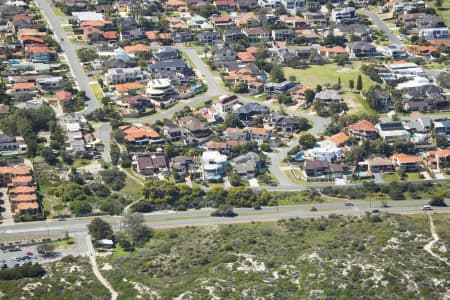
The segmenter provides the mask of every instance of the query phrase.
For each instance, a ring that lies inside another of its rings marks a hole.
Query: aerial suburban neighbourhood
[[[0,245],[0,298],[12,299],[444,299],[450,297],[449,210],[446,202],[450,196],[450,2],[446,0],[356,0],[352,1],[256,0],[13,0],[1,0],[0,5]]]

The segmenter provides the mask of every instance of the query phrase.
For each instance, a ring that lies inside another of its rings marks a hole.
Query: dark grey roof
[[[268,113],[270,109],[266,106],[259,103],[253,102],[249,103],[247,103],[242,106],[235,111],[235,113],[240,114],[248,114],[252,113],[257,114],[263,114]]]
[[[187,66],[186,62],[182,59],[170,59],[172,60],[168,60],[160,62],[154,64],[150,64],[149,67],[151,70],[158,69],[173,67],[187,67]]]
[[[404,130],[405,129],[402,123],[403,122],[397,121],[393,122],[388,122],[380,123],[378,124],[380,128],[384,131],[400,130]]]

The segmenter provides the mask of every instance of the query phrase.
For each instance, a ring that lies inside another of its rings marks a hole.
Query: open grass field
[[[352,62],[352,69],[345,69],[335,64],[313,65],[305,69],[295,69],[287,67],[283,68],[286,79],[287,78],[292,75],[296,77],[297,81],[305,85],[309,88],[315,88],[319,84],[323,86],[327,84],[333,85],[338,83],[338,78],[341,78],[341,83],[344,90],[349,90],[349,80],[354,80],[356,86],[357,76],[361,73],[363,81],[363,89],[367,89],[371,86],[375,84],[372,80],[360,72],[362,62]]]
[[[94,93],[94,94],[98,101],[102,101],[101,100],[104,96],[104,95],[103,91],[98,83],[90,83],[90,85]]]
[[[318,218],[312,219],[292,219],[271,223],[259,223],[185,228],[155,231],[153,238],[142,248],[138,248],[128,256],[123,250],[118,250],[114,256],[99,258],[102,273],[119,293],[119,299],[338,299],[442,299],[447,292],[450,281],[450,269],[428,254],[423,248],[431,239],[428,216],[424,214],[405,216],[380,214],[379,216]],[[449,214],[432,217],[436,219],[436,228],[442,236],[441,246],[449,247],[450,236],[448,232]]]

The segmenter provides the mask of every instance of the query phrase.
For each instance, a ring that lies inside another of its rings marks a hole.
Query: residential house
[[[206,151],[202,153],[200,160],[202,170],[203,180],[220,180],[225,173],[226,166],[227,162],[227,157],[224,155],[217,151]]]
[[[54,60],[54,59],[56,55],[56,51],[49,48],[43,45],[35,44],[30,44],[25,47],[25,56],[33,62],[40,62],[47,63]]]
[[[326,17],[323,13],[319,12],[306,12],[308,13],[304,13],[303,15],[307,24],[311,26],[320,27],[318,28],[323,28],[324,25],[325,27],[327,23],[327,19]]]
[[[247,130],[249,135],[249,139],[253,141],[256,141],[260,143],[267,141],[271,139],[273,135],[272,132],[272,130],[263,128],[251,127],[247,127]]]
[[[347,55],[347,53],[346,49],[340,46],[334,46],[336,47],[326,48],[320,48],[319,50],[319,54],[322,56],[324,56],[330,59],[333,59],[337,57],[338,56],[343,56]]]
[[[253,11],[258,8],[258,1],[256,0],[235,0],[237,9],[241,12],[246,12]]]
[[[270,113],[264,117],[264,125],[271,128],[275,129],[278,132],[296,132],[298,129],[299,125],[297,121],[293,118],[277,113]]]
[[[219,12],[220,11],[233,11],[235,7],[235,4],[233,0],[214,0],[213,4]]]
[[[144,85],[138,82],[130,82],[128,83],[117,84],[114,86],[114,90],[119,94],[123,94],[131,92],[137,92],[140,90],[144,89],[145,87]]]
[[[258,154],[254,152],[249,152],[234,158],[233,163],[232,162],[233,169],[238,175],[247,180],[252,179],[256,177],[259,171],[262,166],[261,160]]]
[[[169,164],[171,169],[176,171],[179,174],[183,176],[195,173],[199,170],[199,164],[195,158],[187,156],[175,156],[175,157],[171,159]]]
[[[333,143],[336,147],[343,147],[347,145],[350,139],[350,137],[344,132],[340,132],[336,134],[331,136],[329,139],[329,141]]]
[[[273,41],[289,41],[293,39],[294,37],[294,31],[291,29],[275,29],[271,31],[272,35],[271,36]]]
[[[163,150],[159,148],[156,152],[149,152],[141,153],[133,155],[132,160],[132,166],[134,170],[141,174],[145,176],[151,176],[159,174],[168,172],[168,167],[166,159],[162,151]]]
[[[345,130],[346,131],[348,135],[355,137],[360,140],[366,141],[369,140],[373,140],[377,138],[377,130],[375,126],[370,122],[366,120],[361,120],[357,122],[349,125],[348,125]]]
[[[331,13],[330,20],[332,22],[336,24],[347,24],[352,23],[358,21],[359,18],[356,14],[356,9],[353,7],[344,7],[342,8],[334,8]]]
[[[213,51],[212,49],[214,61],[218,62],[229,61],[235,61],[237,57],[236,55],[236,51],[235,51],[230,47],[226,45],[222,45],[218,44],[214,46],[213,47]]]
[[[38,78],[36,80],[36,85],[42,92],[53,91],[60,88],[61,85],[64,79],[60,76],[50,76],[52,77]]]
[[[352,42],[348,43],[346,48],[347,52],[351,58],[355,58],[372,57],[376,55],[376,47],[372,44],[365,42],[359,41],[355,41],[357,42]]]
[[[119,129],[123,134],[123,139],[128,143],[140,145],[145,144],[163,143],[163,140],[158,133],[154,129],[147,125],[138,124],[140,125],[128,125],[120,126]]]
[[[26,143],[24,141],[22,137],[18,136],[13,136],[2,134],[0,134],[0,154],[1,156],[5,156],[21,154],[25,153],[27,149]]]
[[[194,34],[188,31],[177,31],[175,32],[174,32],[172,37],[174,42],[175,43],[179,43],[190,42],[194,40]]]
[[[336,90],[330,89],[326,89],[322,91],[317,93],[316,92],[315,99],[317,99],[325,102],[338,101],[340,102],[344,100],[343,99],[342,95]]]
[[[197,39],[198,39],[200,43],[210,45],[218,43],[221,41],[221,35],[218,33],[214,31],[205,31],[197,34]]]
[[[230,16],[219,16],[217,17],[213,17],[210,21],[213,26],[217,29],[221,29],[233,26],[235,24]]]
[[[180,55],[177,49],[173,47],[162,47],[157,49],[157,51],[153,53],[153,58],[155,63],[164,61],[168,60],[179,59],[180,57]]]
[[[295,88],[295,83],[290,81],[284,81],[280,83],[268,82],[264,85],[264,90],[266,94],[266,95],[271,96],[289,93]]]
[[[370,174],[380,173],[387,172],[393,172],[394,170],[394,166],[391,159],[384,157],[374,157],[367,160],[366,161],[369,173]]]
[[[280,17],[280,21],[295,29],[303,28],[307,27],[306,20],[302,17],[294,15],[290,16],[291,15],[283,15],[281,16]]]
[[[57,103],[61,105],[61,106],[65,106],[69,104],[73,101],[73,96],[71,92],[63,90],[58,90],[60,91],[56,91],[56,99]]]
[[[226,142],[209,141],[203,144],[203,148],[207,151],[218,151],[221,153],[225,154],[230,153],[232,146],[231,144]]]
[[[442,172],[444,168],[445,169],[448,169],[450,166],[450,150],[448,149],[437,149],[439,150],[435,150],[426,152],[427,161],[426,162],[429,167],[433,169],[435,169]]]
[[[317,143],[313,148],[304,151],[303,158],[311,160],[322,160],[326,161],[331,162],[335,160],[339,160],[343,158],[343,154],[342,149],[337,146],[334,142],[329,140],[325,140]]]
[[[431,118],[429,117],[420,117],[418,118],[410,119],[401,121],[404,127],[404,128],[411,132],[416,133],[420,133],[427,134],[431,133],[432,127],[433,129],[433,123]]]
[[[409,132],[404,128],[402,122],[396,121],[392,122],[389,122],[379,123],[375,126],[377,130],[378,135],[382,138],[384,142],[389,143],[393,143],[396,141],[409,141],[411,136]]]
[[[248,121],[257,116],[263,116],[269,112],[269,107],[265,106],[265,105],[254,102],[250,102],[243,105],[233,112],[239,116],[240,120],[244,121]]]
[[[247,129],[235,128],[227,128],[225,131],[225,136],[227,140],[229,140],[241,142],[245,142],[249,140],[249,134]]]
[[[289,14],[294,15],[298,12],[296,11],[302,10],[304,9],[306,4],[306,0],[280,0],[281,3],[284,7],[289,13]]]
[[[183,133],[183,128],[168,119],[164,119],[163,132],[165,138],[172,142],[181,140]]]
[[[223,41],[226,43],[230,44],[236,42],[242,38],[243,37],[243,33],[240,30],[236,29],[227,29],[223,31]]]
[[[207,137],[208,136],[212,133],[210,128],[209,128],[207,124],[192,116],[184,116],[186,117],[181,117],[178,121],[180,125],[181,126],[187,129],[194,137],[198,139]]]
[[[305,177],[328,177],[330,174],[330,163],[324,160],[305,160],[304,162],[300,164],[300,168],[301,168]]]
[[[177,101],[177,93],[171,83],[171,80],[168,78],[163,78],[159,79],[154,79],[148,82],[147,85],[146,93],[149,97],[154,105],[158,106],[162,108],[166,108],[176,103]]]
[[[402,153],[397,153],[392,155],[391,159],[393,164],[395,168],[406,171],[410,172],[414,172],[423,170],[423,158],[420,157],[415,155],[410,155]]]
[[[432,111],[440,109],[444,107],[448,106],[448,101],[445,97],[441,95],[441,91],[439,87],[433,84],[424,85],[415,87],[410,87],[402,90],[402,94],[404,103],[405,110],[412,111]]]
[[[434,124],[434,131],[437,135],[444,136],[449,136],[450,134],[450,120],[444,120],[442,121],[435,121]]]
[[[219,97],[219,99],[215,102],[214,102],[212,106],[216,111],[218,113],[224,118],[225,114],[232,111],[234,106],[238,104],[239,104],[239,100],[237,96],[235,95],[224,95]]]
[[[142,80],[146,77],[140,68],[141,67],[136,67],[132,68],[114,68],[108,69],[105,75],[106,82],[110,85],[114,85],[127,82],[131,82],[135,81]]]
[[[267,31],[262,27],[252,27],[250,28],[244,28],[242,31],[245,36],[253,42],[268,41],[270,40],[270,35],[268,31]]]

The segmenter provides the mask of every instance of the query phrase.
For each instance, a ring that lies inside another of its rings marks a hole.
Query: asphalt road
[[[84,90],[89,100],[86,102],[87,106],[83,113],[88,114],[99,107],[96,97],[89,84],[89,80],[85,73],[76,53],[76,49],[78,48],[71,43],[61,25],[61,17],[56,16],[49,4],[46,0],[36,0],[37,4],[43,13],[47,20],[49,25],[66,56],[69,65],[80,90]]]
[[[98,131],[97,138],[101,140],[104,146],[104,149],[102,155],[102,159],[106,162],[111,162],[110,149],[111,133],[112,129],[110,123],[106,123],[99,127]]]
[[[304,205],[297,205],[273,207],[265,207],[260,210],[255,210],[251,208],[236,208],[235,211],[240,215],[234,218],[219,218],[210,216],[212,209],[192,210],[181,212],[160,212],[145,214],[145,219],[148,225],[153,228],[170,228],[190,226],[201,226],[206,225],[238,223],[256,221],[274,221],[289,218],[304,218],[326,216],[332,213],[346,215],[362,215],[374,208],[376,208],[383,212],[396,213],[416,213],[421,212],[421,207],[429,201],[418,200],[416,201],[389,201],[390,208],[382,208],[380,202],[355,202],[354,206],[347,207],[343,203],[332,203]],[[78,218],[65,221],[36,222],[30,223],[20,223],[13,225],[0,226],[0,238],[25,237],[40,236],[50,234],[69,232],[80,238],[87,233],[87,229],[86,225],[90,222],[92,218]],[[121,226],[121,216],[104,216],[103,219],[111,223],[115,230],[119,230]],[[434,208],[435,212],[450,212],[450,208]],[[315,212],[310,211],[313,206],[319,210]]]
[[[377,26],[382,30],[391,41],[394,44],[399,46],[403,46],[403,43],[380,18],[376,13],[370,11],[364,10],[360,11],[369,16],[375,24]]]

